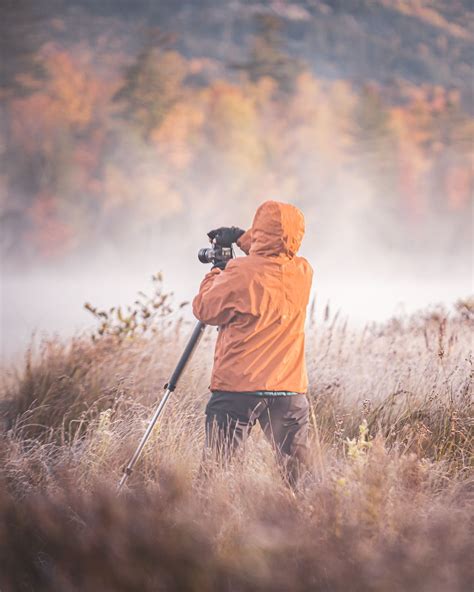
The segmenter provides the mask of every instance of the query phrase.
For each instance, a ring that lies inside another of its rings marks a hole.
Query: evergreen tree
[[[373,189],[376,205],[367,219],[369,232],[375,232],[378,239],[382,239],[389,244],[399,240],[406,241],[405,232],[407,228],[405,222],[404,202],[399,193],[399,170],[398,153],[396,139],[391,128],[390,114],[387,106],[378,88],[372,85],[367,85],[362,89],[354,112],[353,135],[353,151],[356,167],[359,174],[363,172],[365,177]]]
[[[113,99],[122,106],[121,115],[136,127],[145,141],[149,141],[153,131],[158,128],[169,111],[180,98],[182,91],[182,83],[187,73],[185,60],[176,52],[168,50],[169,38],[161,34],[156,30],[152,30],[147,42],[133,64],[126,70],[124,83]]]
[[[393,146],[390,127],[389,114],[380,92],[374,86],[366,85],[362,90],[354,114],[354,138],[356,142],[357,156],[365,162],[371,173],[375,176],[379,176],[387,170]]]
[[[286,41],[282,31],[283,27],[282,19],[274,15],[264,13],[256,15],[256,33],[250,51],[249,60],[242,64],[233,65],[233,67],[247,72],[250,79],[255,82],[264,77],[268,77],[276,81],[279,89],[284,95],[293,91],[295,79],[302,69],[302,65],[300,61],[290,56],[286,46]]]
[[[25,83],[25,79],[43,79],[45,74],[37,56],[38,50],[46,39],[47,25],[48,20],[54,16],[61,6],[60,0],[52,0],[48,3],[39,3],[32,0],[3,0],[1,8],[0,43],[0,95],[7,96],[11,94],[26,94],[29,90],[29,85]]]

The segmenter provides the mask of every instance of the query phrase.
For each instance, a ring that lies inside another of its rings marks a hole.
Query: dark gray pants
[[[309,404],[306,395],[264,396],[241,393],[229,393],[217,392],[212,394],[206,408],[206,449],[215,452],[220,459],[229,458],[241,444],[245,442],[253,426],[258,421],[268,441],[273,445],[285,477],[292,485],[296,484],[300,474],[307,463],[308,444]]]

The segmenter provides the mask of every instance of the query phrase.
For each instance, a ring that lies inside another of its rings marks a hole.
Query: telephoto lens
[[[209,247],[210,248],[201,248],[198,253],[198,258],[200,262],[205,264],[210,263],[212,263],[214,259],[216,254],[214,249]]]

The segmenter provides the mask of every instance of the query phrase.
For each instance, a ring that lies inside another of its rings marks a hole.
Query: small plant
[[[455,308],[462,320],[474,322],[474,295],[460,300],[458,300],[455,305]]]
[[[149,295],[141,291],[137,293],[139,297],[134,303],[123,310],[121,306],[111,308],[107,310],[100,310],[89,303],[84,303],[84,308],[93,315],[99,324],[92,334],[92,340],[96,341],[101,338],[113,336],[120,341],[138,336],[146,336],[156,333],[163,328],[163,320],[169,317],[174,311],[172,303],[173,292],[166,293],[163,288],[163,274],[159,272],[151,277],[153,284],[153,293]],[[182,302],[178,308],[186,306],[189,302]]]
[[[367,420],[364,418],[362,422],[359,426],[358,438],[347,438],[345,442],[348,456],[350,459],[356,462],[360,462],[365,460],[367,452],[373,444],[370,441],[370,437]]]

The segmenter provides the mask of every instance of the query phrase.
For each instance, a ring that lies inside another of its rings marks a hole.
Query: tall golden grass
[[[65,343],[53,338],[30,350],[21,369],[6,369],[1,387],[0,512],[0,591],[15,591],[308,591],[409,591],[452,592],[472,590],[473,510],[474,495],[473,462],[472,338],[474,305],[466,300],[450,312],[440,307],[355,331],[328,311],[323,322],[310,321],[307,341],[311,410],[311,463],[297,490],[288,489],[280,475],[271,450],[257,428],[245,449],[230,464],[211,470],[202,456],[204,413],[215,332],[209,329],[125,489],[117,496],[116,487],[122,470],[138,442],[190,329],[183,323],[164,323],[151,335],[118,335],[106,330],[98,340],[83,335]]]

